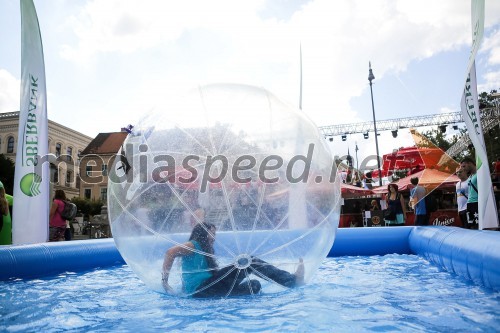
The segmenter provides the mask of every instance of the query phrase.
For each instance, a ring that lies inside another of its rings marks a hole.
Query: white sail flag
[[[480,46],[483,36],[484,32],[485,2],[484,0],[471,0],[471,13],[472,35],[472,46],[471,51],[469,57],[467,69],[466,74],[467,78],[470,74],[471,69],[475,62],[475,58]]]
[[[467,77],[461,101],[461,108],[463,116],[468,132],[470,138],[475,148],[477,164],[478,198],[479,229],[491,228],[495,228],[499,227],[497,212],[490,175],[489,166],[480,116],[477,89],[475,62],[475,57],[479,48],[483,36],[484,26],[484,16],[485,4],[484,0],[472,0],[472,48],[467,69]]]
[[[45,72],[42,43],[36,11],[32,0],[21,0],[21,95],[19,119],[18,139],[16,157],[14,187],[14,200],[12,229],[13,237],[13,244],[38,243],[48,241],[49,192],[49,168],[48,163],[44,161],[48,153],[48,124],[46,102]]]
[[[496,207],[488,162],[486,149],[480,116],[477,89],[475,65],[474,62],[467,80],[461,102],[461,107],[464,119],[468,132],[470,138],[475,148],[477,163],[478,199],[479,227],[481,229],[498,227],[498,220]]]

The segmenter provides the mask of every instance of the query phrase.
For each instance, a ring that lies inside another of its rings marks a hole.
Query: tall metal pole
[[[369,74],[368,79],[370,84],[371,100],[372,104],[373,120],[375,139],[376,147],[377,162],[379,179],[379,186],[382,186],[382,176],[380,163],[380,159],[378,143],[378,136],[376,124],[376,119],[375,115],[374,104],[372,86],[372,82],[375,78],[372,71],[371,66],[371,62],[369,62]]]
[[[300,85],[299,102],[299,109],[302,110],[302,56],[301,43],[299,44],[300,58]]]
[[[356,169],[358,173],[359,176],[359,168],[358,159],[358,155],[357,153],[359,149],[358,150],[357,141],[355,144],[356,163]]]

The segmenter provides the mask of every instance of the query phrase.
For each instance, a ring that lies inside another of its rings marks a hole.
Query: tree
[[[426,138],[439,148],[443,150],[443,151],[447,151],[452,145],[458,141],[458,138],[454,135],[451,139],[447,139],[445,133],[441,132],[441,130],[433,129],[430,130],[423,133],[422,133]]]
[[[483,92],[479,94],[478,98],[479,102],[479,108],[481,109],[495,107],[495,97],[493,97],[493,94],[497,93],[497,90],[491,90],[490,93]]]
[[[3,154],[0,154],[0,180],[3,184],[5,188],[6,193],[12,195],[13,193],[14,175],[15,170],[15,166],[14,162]]]
[[[497,124],[488,130],[484,131],[484,138],[488,159],[490,163],[497,160],[498,157],[500,157],[500,145],[499,141],[500,137],[500,125],[497,118]],[[490,93],[482,92],[479,96],[479,105],[480,109],[489,108],[496,108],[500,107],[498,97],[492,95],[497,94],[497,90],[491,90]]]
[[[434,129],[421,133],[436,146],[445,152],[460,140],[461,137],[466,134],[467,131],[464,129],[460,129],[460,134],[455,134],[449,138],[446,137],[445,133],[441,132],[441,130]],[[454,157],[455,161],[461,161],[465,157],[473,157],[474,153],[473,148],[470,147],[465,150]]]
[[[70,200],[77,206],[79,212],[81,212],[84,216],[91,216],[95,215],[100,214],[103,204],[101,201],[91,200],[83,198],[77,197],[75,197]]]

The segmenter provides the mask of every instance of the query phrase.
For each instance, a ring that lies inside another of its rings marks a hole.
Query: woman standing
[[[392,216],[385,215],[385,219],[386,225],[393,225],[404,224],[406,220],[406,215],[407,213],[405,208],[403,195],[398,192],[398,186],[395,184],[388,184],[388,193],[386,199],[387,206],[387,210],[392,212]]]
[[[192,297],[219,297],[249,295],[259,293],[261,286],[259,280],[249,279],[251,273],[267,280],[273,281],[283,286],[290,288],[303,284],[304,280],[304,266],[301,258],[295,274],[279,269],[264,261],[254,257],[239,258],[235,263],[219,269],[214,254],[213,244],[215,240],[216,229],[213,224],[202,222],[194,227],[188,242],[170,248],[165,255],[162,271],[162,285],[169,294],[173,292],[168,282],[170,273],[174,260],[178,257],[182,258],[182,280],[184,292]]]
[[[53,201],[50,211],[49,236],[49,242],[58,241],[64,241],[65,239],[66,221],[62,218],[61,214],[64,209],[64,200],[66,200],[65,192],[62,190],[56,190]]]

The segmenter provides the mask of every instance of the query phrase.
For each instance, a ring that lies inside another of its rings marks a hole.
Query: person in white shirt
[[[467,228],[468,224],[467,213],[468,189],[468,177],[465,171],[460,168],[456,171],[456,174],[460,180],[460,181],[456,183],[456,190],[458,210],[459,217],[461,221],[463,228]]]
[[[346,183],[347,179],[347,175],[348,175],[347,171],[344,170],[340,172],[340,176],[341,176],[342,183]]]

